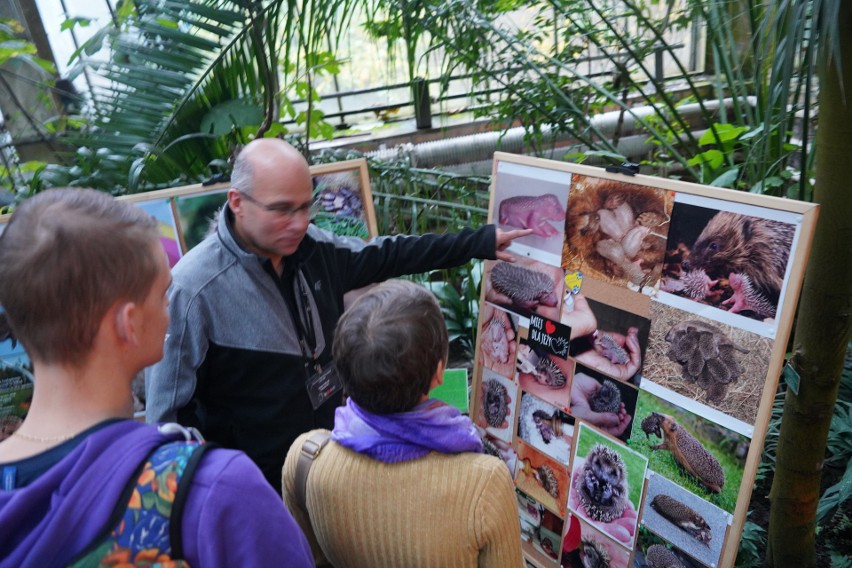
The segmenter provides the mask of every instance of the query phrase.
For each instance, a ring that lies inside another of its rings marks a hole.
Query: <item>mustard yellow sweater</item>
[[[312,465],[308,479],[306,500],[307,512],[300,509],[295,499],[294,482],[299,450],[311,432],[298,437],[288,453],[283,470],[284,501],[308,538],[318,565],[329,562],[337,568],[405,568],[428,567],[440,568],[499,567],[520,568],[523,564],[520,546],[519,520],[512,480],[504,463],[496,457],[470,453],[450,455],[433,452],[420,459],[394,464],[379,462],[330,441]]]

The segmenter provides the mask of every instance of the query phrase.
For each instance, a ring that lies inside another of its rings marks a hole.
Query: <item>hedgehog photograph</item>
[[[725,397],[729,383],[735,382],[745,370],[735,355],[735,351],[746,354],[750,351],[732,342],[719,327],[696,320],[689,320],[673,325],[664,338],[671,344],[666,356],[682,365],[683,377],[694,382],[704,390],[709,401],[720,401]]]
[[[655,472],[651,472],[647,480],[647,495],[641,512],[642,522],[644,527],[696,560],[707,566],[718,565],[722,551],[725,545],[729,516],[725,511],[674,482]]]
[[[795,232],[794,224],[727,211],[721,211],[677,202],[673,209],[671,227],[668,235],[661,290],[759,321],[775,319],[785,278]]]
[[[572,464],[571,486],[569,490],[568,506],[579,518],[626,546],[632,547],[636,526],[639,506],[644,487],[644,478],[647,467],[646,458],[578,421],[579,426],[575,431],[575,454]]]
[[[610,522],[620,517],[627,506],[627,483],[625,467],[620,455],[616,452],[605,446],[599,444],[594,446],[585,458],[583,467],[580,473],[580,482],[578,489],[580,501],[587,515],[594,520],[605,522]]]
[[[529,247],[541,251],[554,258],[557,264],[561,253],[564,236],[565,214],[572,174],[550,170],[543,176],[541,167],[501,163],[501,167],[494,178],[492,218],[499,228],[504,230],[531,229],[533,233],[519,238],[516,242],[524,247]],[[510,172],[503,166],[509,166]]]
[[[663,439],[661,443],[651,447],[652,450],[665,450],[669,451],[677,463],[710,491],[714,493],[721,493],[726,480],[725,473],[716,457],[710,452],[682,426],[676,422],[673,417],[662,414],[652,413],[642,419],[641,427],[647,438],[653,435]]]
[[[650,505],[655,511],[675,525],[682,529],[699,541],[705,544],[709,542],[712,538],[712,532],[710,527],[702,516],[685,504],[670,496],[666,495],[657,495],[651,501]]]
[[[568,465],[572,444],[574,425],[574,419],[558,408],[528,393],[522,391],[520,409],[518,415],[518,435],[521,439],[560,462]]]
[[[614,413],[618,412],[621,406],[622,402],[621,394],[617,386],[611,380],[603,380],[601,387],[591,396],[588,402],[591,409],[596,412],[610,412]]]
[[[563,545],[563,551],[561,562],[562,568],[628,568],[630,564],[630,556],[628,551],[600,532],[574,515],[570,515],[568,523],[569,525]]]
[[[608,434],[625,442],[629,437],[639,391],[632,385],[611,379],[603,374],[577,363],[571,385],[571,404],[569,408],[572,415]]]
[[[496,261],[486,261],[487,276],[484,281],[486,290],[486,300],[511,311],[526,316],[534,314],[550,319],[558,320],[564,286],[562,269],[524,257],[514,256],[514,262]]]
[[[647,293],[652,295],[660,278],[674,194],[659,189],[618,181],[575,175],[569,195],[565,227],[566,233],[562,262],[566,271],[581,271],[599,280]]]
[[[648,568],[686,568],[680,558],[671,550],[661,544],[655,544],[648,547],[645,553],[646,564]]]
[[[487,368],[507,378],[513,378],[515,370],[515,358],[517,346],[517,316],[487,303],[480,312],[480,325],[478,339],[478,362]]]
[[[735,509],[745,469],[745,456],[748,452],[750,438],[745,435],[644,390],[637,399],[636,416],[628,442],[631,448],[649,458],[649,468],[655,473],[669,480],[684,490],[693,494],[728,513],[732,514]],[[686,503],[699,512],[708,520],[702,505],[697,507],[695,503]],[[665,491],[679,500],[686,502],[671,491]]]
[[[522,441],[517,444],[518,466],[515,475],[515,481],[516,487],[562,517],[565,515],[566,497],[569,485],[568,474],[568,465],[560,463]]]
[[[647,317],[587,296],[581,295],[594,317],[597,328],[593,333],[572,338],[569,347],[569,354],[576,359],[578,363],[606,374],[614,379],[638,385],[641,379],[644,354],[648,344],[651,322]],[[563,315],[562,322],[570,321],[570,316]]]
[[[573,361],[550,354],[538,345],[531,344],[525,339],[521,339],[517,349],[516,365],[517,381],[523,391],[527,392],[559,408],[567,408],[569,401],[569,382],[572,375],[574,366]]]
[[[515,407],[518,389],[512,381],[487,369],[482,369],[481,380],[479,384],[478,395],[475,406],[476,416],[475,423],[480,427],[488,430],[490,434],[511,443],[515,416]]]
[[[682,395],[699,403],[720,411],[748,425],[755,423],[768,373],[773,343],[772,339],[746,329],[712,320],[661,302],[652,302],[650,338],[642,371],[642,380],[651,382]]]

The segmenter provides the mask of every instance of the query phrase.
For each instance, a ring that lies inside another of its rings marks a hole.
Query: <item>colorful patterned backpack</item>
[[[181,534],[182,525],[181,518],[192,476],[203,455],[210,445],[195,441],[170,441],[156,448],[144,463],[138,476],[130,480],[109,521],[103,535],[71,564],[69,568],[97,568],[119,566],[133,566],[141,568],[190,568],[183,558]]]

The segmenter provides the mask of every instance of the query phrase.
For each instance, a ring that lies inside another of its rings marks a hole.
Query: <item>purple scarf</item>
[[[430,399],[418,404],[411,411],[385,415],[372,414],[361,408],[349,397],[346,405],[336,409],[332,439],[344,446],[378,461],[386,463],[396,463],[420,458],[432,451],[450,454],[469,452],[481,453],[483,446],[476,429],[471,420],[456,409],[438,400]]]

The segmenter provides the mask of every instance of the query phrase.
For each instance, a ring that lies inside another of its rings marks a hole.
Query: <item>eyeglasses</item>
[[[247,193],[240,191],[240,195],[250,202],[264,210],[288,219],[292,219],[298,215],[305,215],[312,216],[315,210],[315,203],[312,201],[297,207],[281,204],[274,204],[270,205],[262,203]]]

